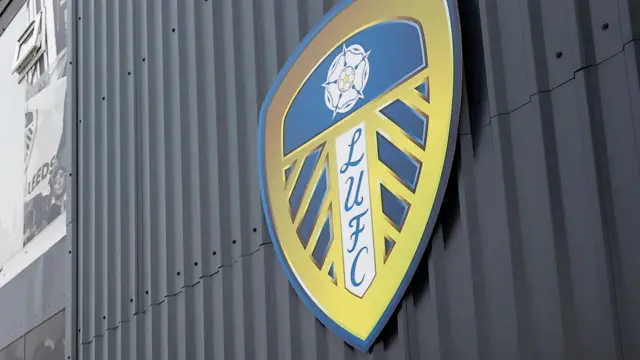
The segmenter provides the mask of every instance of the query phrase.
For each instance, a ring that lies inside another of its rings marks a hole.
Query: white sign
[[[65,0],[30,0],[19,12],[0,38],[0,52],[12,53],[18,45],[18,41],[28,27],[32,27],[36,18],[41,19],[43,26],[43,44],[47,44],[46,50],[27,72],[26,81],[21,81],[24,74],[13,74],[14,66],[13,57],[0,57],[0,107],[3,115],[0,119],[0,162],[2,169],[0,182],[0,288],[66,235],[66,222],[64,210],[66,198],[65,178],[68,170],[61,167],[60,154],[65,149],[64,136],[64,111],[67,83],[65,72],[66,62],[65,41],[61,40],[66,33]]]
[[[343,248],[344,270],[346,289],[357,296],[362,297],[371,284],[376,274],[372,225],[372,219],[368,164],[365,134],[365,127],[364,122],[336,138],[336,145],[340,218]]]
[[[0,120],[0,175],[0,222],[0,267],[4,267],[11,258],[22,249],[23,231],[23,204],[22,193],[23,189],[22,176],[24,167],[23,160],[23,137],[26,84],[17,84],[16,76],[12,74],[13,60],[12,56],[0,56],[0,108],[2,112]],[[4,54],[13,54],[18,39],[25,29],[25,21],[15,20],[7,27],[5,32],[0,36],[0,52]],[[16,19],[26,19],[26,12],[24,7],[16,14]],[[1,271],[0,276],[0,282],[5,271]]]

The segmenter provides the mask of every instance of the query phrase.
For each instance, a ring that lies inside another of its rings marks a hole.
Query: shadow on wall
[[[462,98],[462,106],[459,123],[459,136],[477,132],[488,117],[488,99],[481,22],[477,0],[460,0],[458,4],[461,28],[463,54],[467,60],[464,64],[464,88]],[[405,301],[412,298],[413,306],[418,306],[424,301],[428,301],[431,286],[430,281],[434,265],[431,257],[434,246],[447,247],[447,240],[463,225],[460,210],[460,194],[458,180],[461,167],[460,140],[458,140],[456,151],[448,184],[436,227],[424,255],[406,292]],[[391,348],[399,337],[399,328],[404,322],[403,317],[410,316],[404,308],[406,303],[398,307],[395,313],[379,337],[378,342],[382,342],[385,348]]]

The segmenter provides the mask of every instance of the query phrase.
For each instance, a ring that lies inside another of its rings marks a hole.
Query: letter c
[[[355,272],[357,264],[359,257],[364,250],[368,255],[368,247],[364,246],[366,247],[363,247],[357,252],[351,265],[351,274],[350,278],[351,282],[355,287],[359,287],[362,283],[364,281],[365,275],[364,273],[361,278],[360,281],[356,281],[355,276]]]

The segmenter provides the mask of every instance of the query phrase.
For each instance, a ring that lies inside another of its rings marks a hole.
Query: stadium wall
[[[369,354],[359,354],[323,327],[297,297],[276,260],[261,212],[256,153],[258,109],[279,70],[303,37],[335,3],[315,0],[98,0],[87,2],[73,1],[70,9],[69,136],[73,143],[71,205],[67,238],[73,262],[58,257],[56,264],[67,264],[70,286],[66,315],[71,346],[66,351],[74,359],[457,359],[640,359],[640,279],[637,215],[640,211],[640,92],[639,70],[640,5],[631,0],[460,0],[458,4],[462,27],[465,85],[456,156],[447,194],[430,246],[400,306]]]

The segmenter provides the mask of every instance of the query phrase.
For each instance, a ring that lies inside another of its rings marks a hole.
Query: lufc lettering
[[[362,181],[365,173],[364,169],[356,170],[358,178],[354,193],[355,176],[347,176],[347,182],[348,188],[346,200],[344,204],[344,210],[347,214],[354,215],[348,220],[349,228],[353,230],[350,235],[351,245],[347,252],[351,254],[358,248],[358,242],[360,235],[363,231],[365,225],[361,222],[362,217],[368,213],[369,209],[362,206],[364,199],[360,192],[362,188]],[[355,147],[362,135],[362,129],[357,129],[354,133],[349,148],[349,157],[347,162],[343,164],[340,170],[340,174],[344,174],[352,167],[357,167],[362,161],[365,153],[361,153],[357,160],[353,160]],[[364,280],[364,273],[359,281],[356,278],[356,269],[360,255],[364,252],[368,253],[370,249],[366,246],[360,246],[350,267],[350,280],[352,285],[356,287],[360,286]]]
[[[42,181],[46,179],[55,165],[56,159],[55,155],[50,161],[43,164],[35,173],[32,178],[27,184],[27,194],[31,194],[38,186]]]
[[[344,270],[345,288],[357,296],[363,296],[371,284],[376,274],[375,267],[370,190],[364,124],[362,123],[342,135],[336,139],[336,148],[338,171],[338,186],[340,203],[339,207],[341,222],[342,252],[345,266]]]

